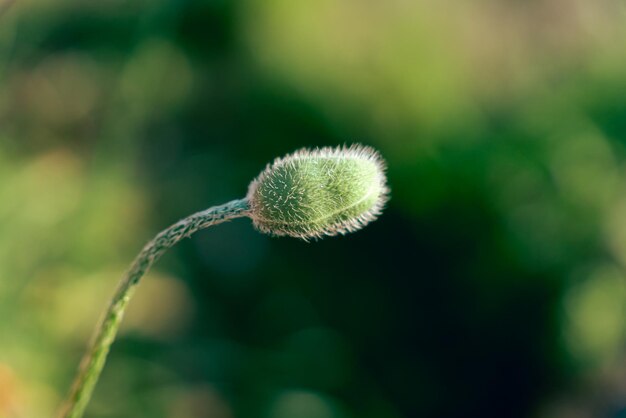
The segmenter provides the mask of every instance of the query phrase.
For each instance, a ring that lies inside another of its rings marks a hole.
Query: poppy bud
[[[265,169],[250,185],[247,196],[250,209],[249,214],[256,228],[265,233],[278,236],[290,236],[304,239],[319,238],[325,235],[336,235],[355,231],[363,227],[379,215],[388,199],[384,162],[378,152],[369,146],[353,145],[349,147],[325,148],[313,150],[303,149],[276,160]]]

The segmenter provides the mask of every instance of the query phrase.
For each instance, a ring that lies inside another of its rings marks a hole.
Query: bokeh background
[[[357,234],[311,243],[261,236],[243,219],[207,230],[177,246],[160,262],[139,289],[86,416],[91,417],[211,418],[626,417],[626,3],[616,0],[383,0],[155,0],[2,0],[0,8],[0,418],[52,417],[67,389],[97,319],[117,281],[141,246],[159,230],[189,213],[245,195],[248,182],[273,158],[302,147],[360,142],[377,147],[388,160],[392,199],[383,217]]]

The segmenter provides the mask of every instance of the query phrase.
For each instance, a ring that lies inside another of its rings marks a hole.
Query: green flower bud
[[[349,147],[325,148],[313,150],[303,149],[276,160],[265,169],[250,185],[247,196],[250,208],[249,216],[258,230],[272,235],[297,237],[304,239],[319,238],[325,235],[336,235],[355,231],[363,227],[378,216],[387,200],[389,191],[386,185],[385,164],[379,153],[372,148],[360,145],[354,145]]]

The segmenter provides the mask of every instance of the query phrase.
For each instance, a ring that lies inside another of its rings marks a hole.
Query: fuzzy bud
[[[349,147],[325,148],[313,150],[303,149],[276,160],[265,169],[250,185],[247,196],[250,207],[249,214],[256,228],[265,233],[278,236],[290,236],[304,239],[319,238],[325,235],[343,234],[355,231],[363,227],[378,216],[388,198],[384,162],[376,150],[357,144]]]

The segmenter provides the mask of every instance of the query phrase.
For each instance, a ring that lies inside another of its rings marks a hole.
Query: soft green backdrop
[[[92,328],[121,274],[145,241],[171,222],[200,209],[244,196],[248,183],[270,160],[300,147],[360,142],[376,146],[388,160],[392,199],[382,219],[356,234],[309,244],[290,239],[272,239],[255,232],[247,220],[238,220],[201,233],[174,249],[142,283],[86,416],[90,417],[215,418],[626,417],[626,5],[618,0],[386,0],[241,0],[0,0],[0,418],[50,418],[66,391]]]

